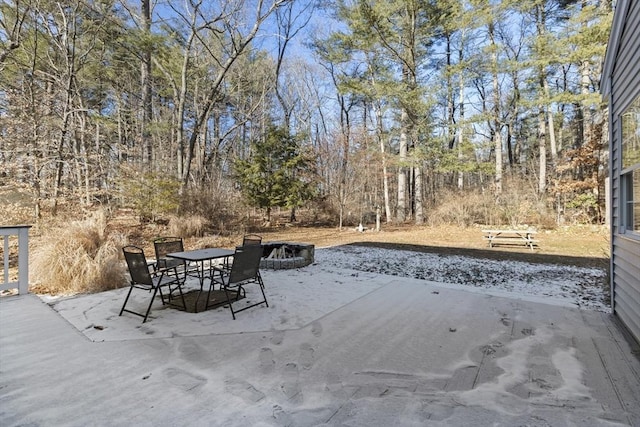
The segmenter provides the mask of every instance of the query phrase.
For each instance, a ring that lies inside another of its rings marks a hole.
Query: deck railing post
[[[28,232],[31,225],[20,225],[18,226],[0,226],[0,236],[3,236],[3,280],[0,284],[0,290],[18,289],[18,294],[23,294],[28,293],[29,279],[29,241]],[[18,240],[18,281],[9,282],[9,278],[10,258],[9,254],[10,250],[9,239],[12,236],[17,236]]]

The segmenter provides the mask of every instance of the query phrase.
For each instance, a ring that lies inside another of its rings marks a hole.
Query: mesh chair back
[[[172,304],[171,300],[173,296],[174,292],[178,292],[182,303],[181,307],[186,310],[186,305],[181,287],[182,283],[177,276],[170,277],[167,281],[164,271],[157,277],[157,271],[151,274],[143,249],[131,245],[123,247],[123,251],[131,277],[130,287],[119,315],[128,312],[143,317],[143,323],[147,321],[152,306],[157,293],[159,292],[163,305],[167,304]],[[148,291],[153,291],[145,312],[141,312],[126,308],[128,302],[134,288],[141,289]],[[165,301],[165,296],[162,291],[162,287],[168,288],[167,301]]]
[[[125,257],[132,281],[139,284],[153,286],[153,282],[150,274],[149,269],[144,252],[141,248],[134,246],[127,246],[122,249]]]
[[[262,250],[261,246],[254,245],[250,245],[236,248],[229,277],[229,283],[230,285],[248,280],[258,278],[260,262],[262,255]]]
[[[162,268],[173,267],[181,265],[185,262],[184,261],[176,259],[167,258],[167,253],[180,252],[184,251],[183,241],[182,238],[176,237],[162,237],[154,240],[154,248],[158,267]]]
[[[261,245],[262,237],[258,235],[252,234],[248,235],[243,236],[243,242],[242,246],[259,245]]]

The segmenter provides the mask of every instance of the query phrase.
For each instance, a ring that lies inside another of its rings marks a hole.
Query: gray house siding
[[[619,237],[615,237],[614,250],[614,270],[613,277],[615,281],[614,292],[614,302],[615,312],[624,322],[629,328],[636,338],[640,341],[640,288],[639,284],[640,272],[638,253],[640,250],[640,244],[632,240]]]
[[[609,99],[610,117],[610,161],[611,201],[611,280],[613,313],[619,317],[636,339],[640,342],[640,236],[620,230],[620,173],[621,165],[620,152],[621,124],[619,118],[625,110],[640,94],[640,33],[637,29],[640,25],[640,1],[619,0],[617,4],[611,37],[608,45],[603,77],[603,95]]]

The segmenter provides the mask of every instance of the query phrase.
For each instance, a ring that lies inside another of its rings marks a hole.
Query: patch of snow
[[[590,389],[583,384],[583,369],[582,364],[577,360],[575,347],[566,349],[558,350],[553,354],[551,359],[553,363],[563,380],[563,385],[556,390],[553,391],[553,395],[559,400],[565,400],[574,399],[580,397],[586,400],[591,398]]]
[[[530,371],[528,364],[534,347],[548,343],[552,336],[549,331],[539,330],[537,334],[513,341],[506,346],[505,355],[497,359],[495,365],[503,371],[493,381],[482,383],[470,390],[462,392],[460,396],[461,403],[466,405],[487,408],[506,415],[517,415],[527,410],[526,406],[522,400],[512,393],[513,388],[526,382]]]
[[[607,301],[606,282],[607,272],[602,268],[594,267],[590,268],[564,265],[529,263],[520,261],[484,259],[455,255],[448,255],[358,246],[338,246],[327,248],[316,249],[315,260],[320,265],[380,274],[412,278],[435,282],[460,285],[494,293],[526,297],[539,301],[555,304],[564,302],[580,308],[609,312],[610,308]]]

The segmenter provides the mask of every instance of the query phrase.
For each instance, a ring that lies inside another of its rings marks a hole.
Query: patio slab
[[[305,277],[303,269],[291,276],[292,272],[269,272],[265,280],[269,299],[278,302],[283,291],[304,279],[304,292],[331,298],[333,293],[353,285],[359,292],[336,294],[336,303],[310,313],[312,303],[298,307],[291,301],[246,311],[234,323],[228,311],[219,309],[187,323],[199,333],[184,336],[179,322],[191,313],[153,309],[155,318],[143,325],[137,317],[116,316],[122,296],[119,291],[70,299],[57,311],[34,295],[0,298],[0,424],[4,426],[31,425],[82,426],[90,425],[301,426],[455,425],[494,426],[587,426],[640,425],[640,364],[637,344],[630,342],[609,314],[467,291],[431,282],[371,275],[364,277],[347,270]]]
[[[93,341],[118,341],[132,339],[197,336],[205,335],[294,330],[304,326],[388,283],[390,279],[386,276],[370,273],[358,273],[342,271],[326,271],[319,268],[308,268],[278,272],[266,270],[261,273],[265,282],[269,309],[255,308],[238,314],[237,319],[232,321],[231,312],[223,307],[196,313],[189,313],[162,305],[155,302],[148,321],[142,325],[140,318],[127,314],[118,316],[128,288],[60,300],[51,302],[52,307],[88,338]],[[149,294],[145,291],[134,291],[127,307],[144,313],[149,302]],[[238,303],[239,308],[262,296],[256,286],[247,287],[247,297]],[[199,287],[196,279],[190,279],[184,292],[191,292]]]

